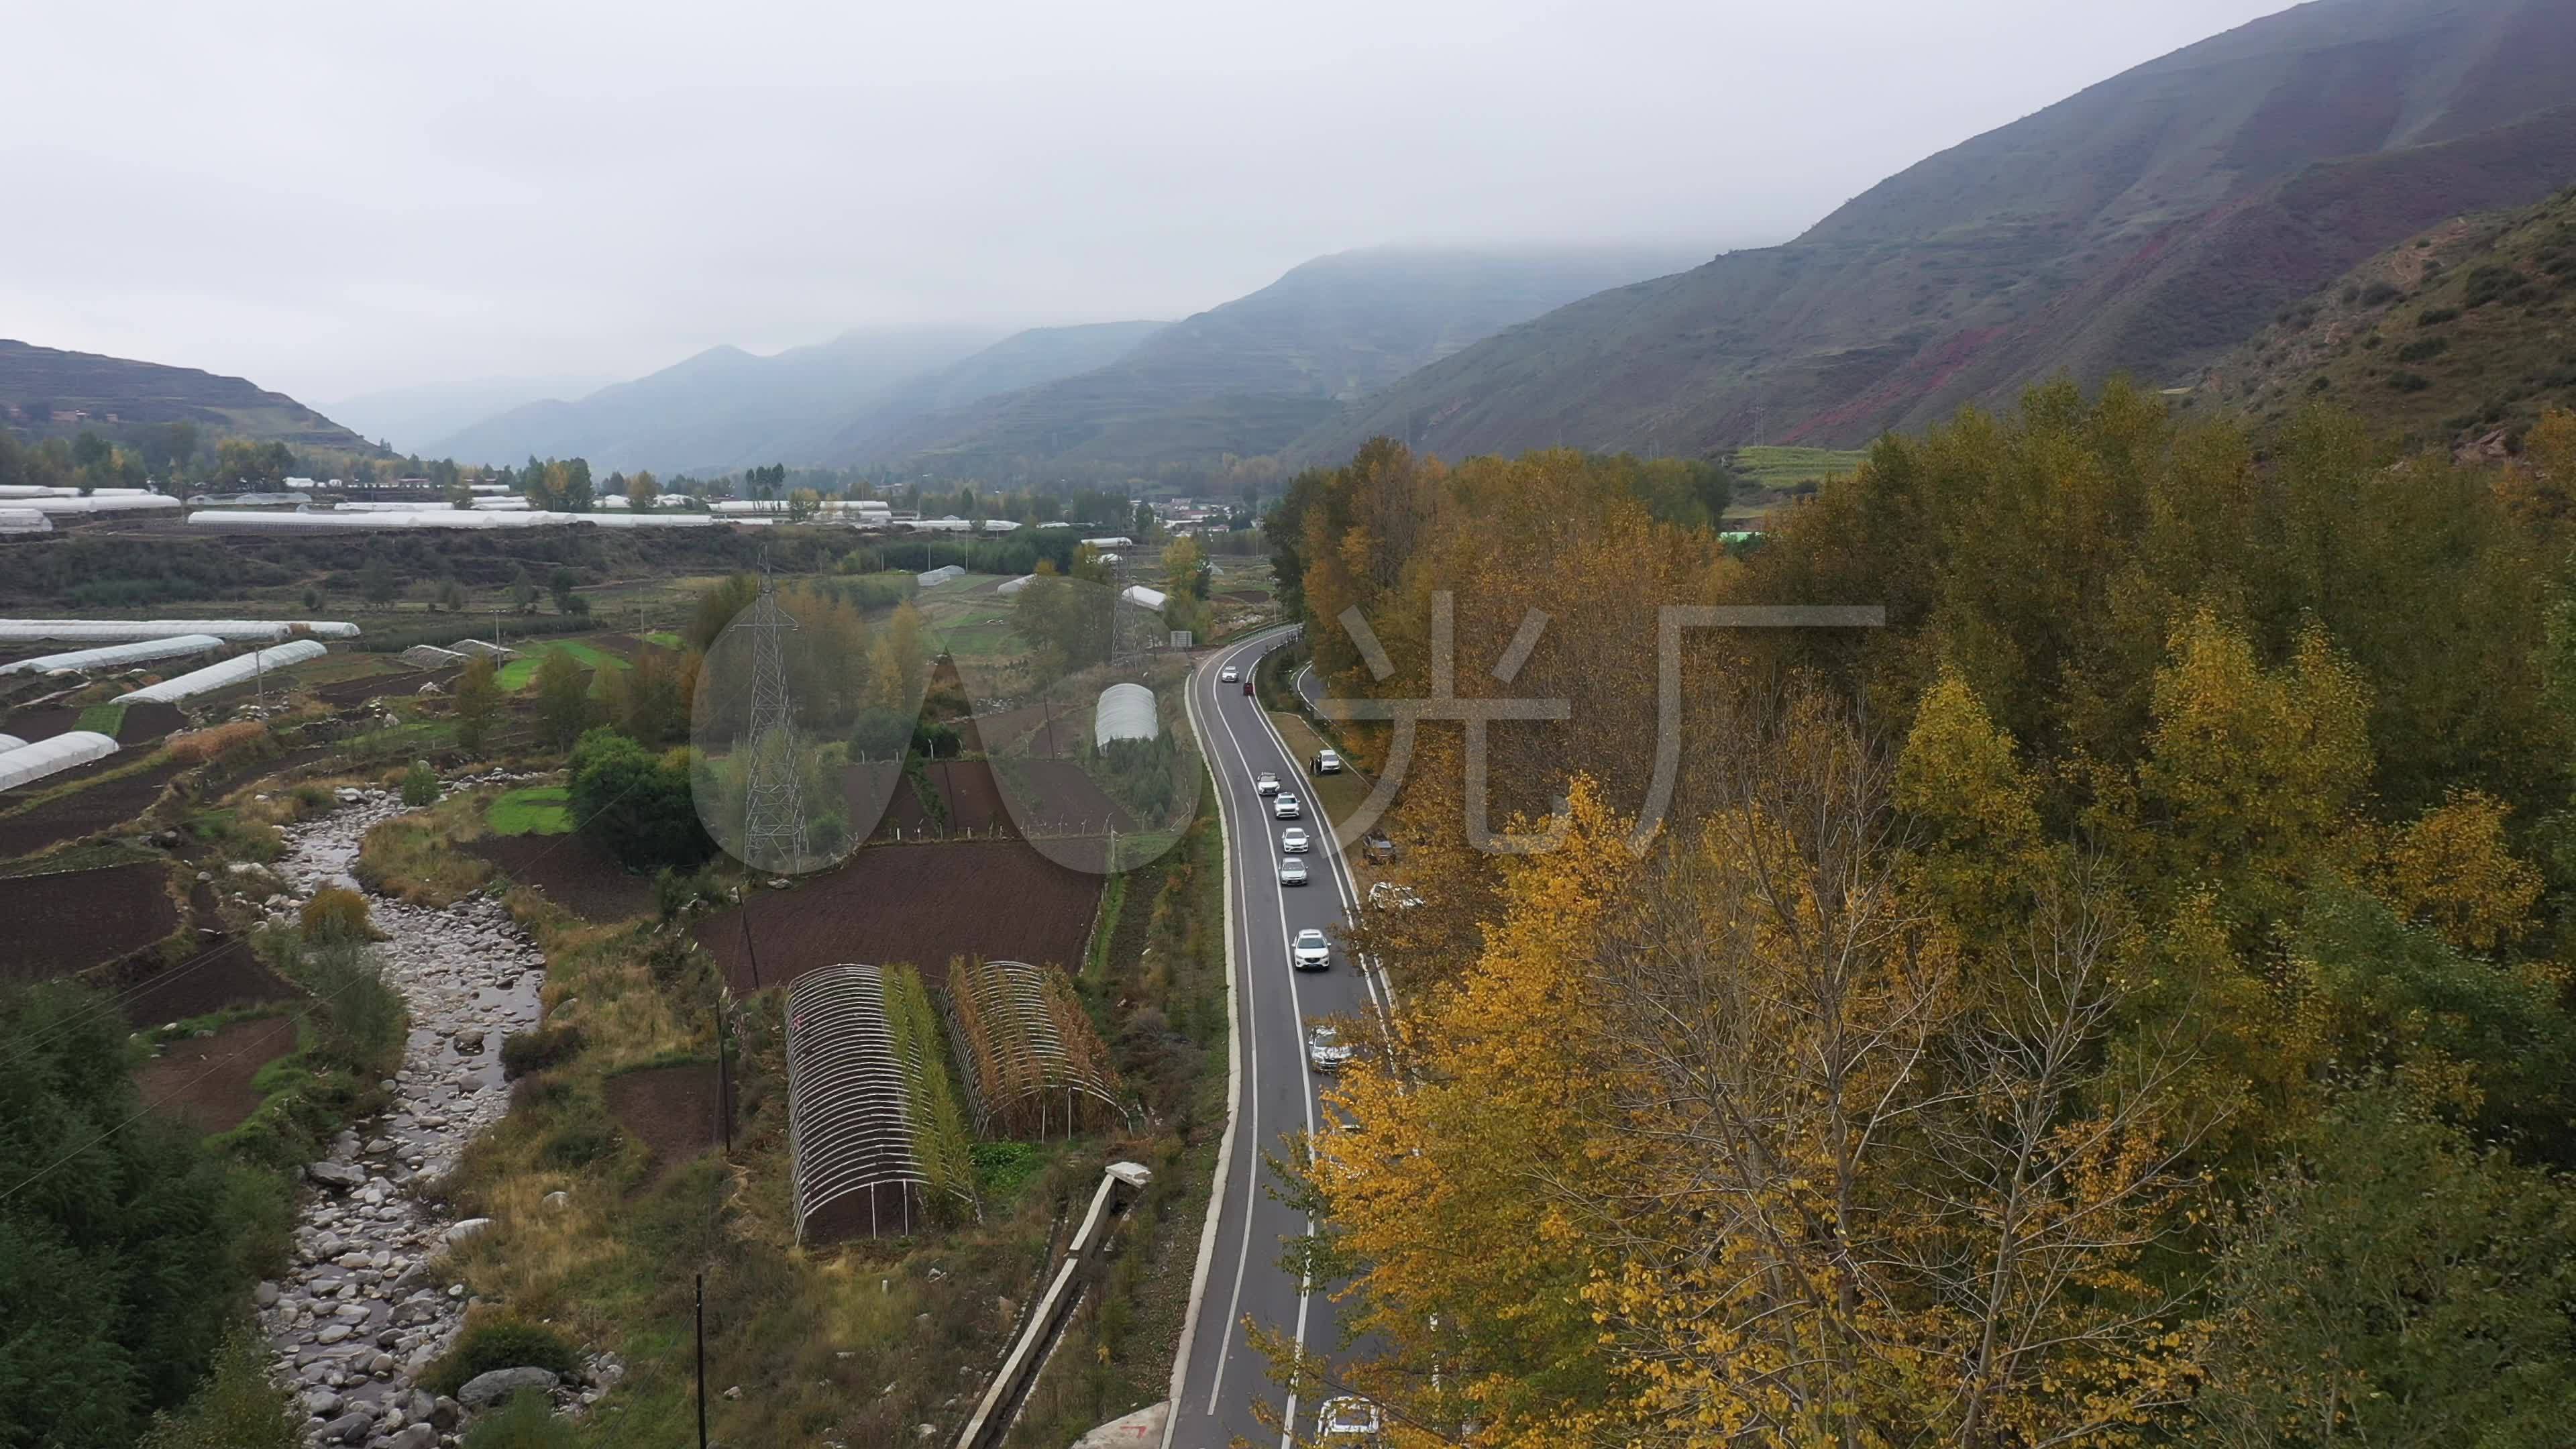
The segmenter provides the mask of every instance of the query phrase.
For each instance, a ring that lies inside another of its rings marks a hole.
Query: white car
[[[1280,848],[1284,853],[1299,854],[1309,850],[1310,844],[1308,836],[1301,828],[1291,827],[1282,832],[1280,839]]]
[[[1256,790],[1258,794],[1265,797],[1277,795],[1282,787],[1276,773],[1264,771],[1256,776]]]
[[[1339,773],[1343,767],[1342,760],[1333,749],[1323,749],[1314,757],[1312,766],[1314,773],[1319,775]]]
[[[1318,1024],[1311,1029],[1307,1041],[1307,1053],[1311,1068],[1321,1072],[1339,1072],[1352,1058],[1352,1048],[1343,1039],[1337,1028],[1328,1024]]]
[[[1282,793],[1273,800],[1273,812],[1275,818],[1284,820],[1301,818],[1302,814],[1301,802],[1296,796]]]
[[[1325,1401],[1319,1412],[1316,1437],[1318,1449],[1382,1449],[1384,1442],[1384,1418],[1378,1406],[1357,1396],[1340,1396]]]
[[[1308,928],[1298,932],[1291,942],[1292,963],[1296,970],[1322,970],[1329,966],[1331,950],[1324,933],[1320,929]]]
[[[1240,679],[1240,671],[1237,666],[1229,665],[1222,668],[1220,674],[1220,683],[1237,683]]]
[[[1308,883],[1308,871],[1305,863],[1293,855],[1282,859],[1278,867],[1278,881],[1283,886],[1295,885],[1302,886]]]

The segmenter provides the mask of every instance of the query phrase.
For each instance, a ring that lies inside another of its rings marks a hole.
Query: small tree
[[[549,588],[556,607],[560,612],[572,613],[578,577],[569,567],[559,566],[552,571],[549,581]]]
[[[568,650],[556,649],[547,651],[536,673],[537,712],[546,742],[558,749],[572,747],[591,722],[592,707],[589,696],[592,676]]]
[[[573,751],[570,802],[579,827],[592,833],[617,857],[634,867],[695,866],[715,849],[696,813],[686,750],[675,750],[658,757],[628,737],[601,726],[585,733]]]
[[[480,751],[501,705],[497,663],[489,656],[478,656],[467,664],[457,680],[454,691],[454,711],[460,745],[468,751]]]
[[[525,566],[521,565],[515,569],[509,584],[509,596],[514,612],[526,613],[532,608],[537,596],[537,589]]]
[[[365,898],[356,891],[344,887],[326,886],[316,891],[300,910],[299,924],[306,939],[316,945],[373,940],[377,938]]]
[[[363,597],[370,603],[379,607],[390,605],[399,594],[399,583],[391,567],[382,558],[370,558],[359,572],[359,583]]]
[[[439,587],[437,597],[440,606],[451,613],[461,613],[467,605],[466,591],[457,580],[451,578],[442,582]]]
[[[415,761],[403,777],[400,788],[400,797],[407,807],[420,808],[434,803],[442,792],[436,775],[425,761]]]

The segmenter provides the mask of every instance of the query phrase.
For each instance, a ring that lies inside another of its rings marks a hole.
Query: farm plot
[[[294,1051],[297,1041],[296,1023],[291,1017],[265,1017],[234,1021],[205,1038],[186,1038],[170,1044],[163,1055],[141,1067],[135,1078],[145,1107],[166,1113],[207,1134],[226,1132],[250,1117],[264,1098],[253,1082],[265,1065]]]
[[[585,643],[571,640],[558,640],[527,649],[522,656],[503,665],[498,672],[497,683],[504,692],[519,692],[532,687],[538,670],[546,654],[558,652],[568,655],[585,668],[595,670],[629,668],[628,660]]]
[[[0,859],[23,857],[133,821],[157,801],[172,778],[189,767],[185,762],[175,760],[52,798],[15,813],[0,815]]]
[[[786,984],[807,972],[843,962],[910,963],[937,968],[958,955],[1071,966],[1079,963],[1102,883],[1100,877],[1063,868],[1016,840],[870,847],[788,891],[756,891],[744,905],[701,919],[694,933],[717,957],[737,993]],[[746,915],[758,964],[757,981],[744,939]]]
[[[491,863],[518,884],[539,889],[551,900],[593,923],[623,920],[655,908],[652,882],[627,870],[587,834],[533,834],[489,835],[462,843],[457,849]]]
[[[212,944],[176,966],[149,960],[129,963],[98,984],[110,992],[129,1023],[139,1029],[206,1015],[231,1007],[290,1000],[303,994],[264,964],[246,940],[237,938]]]
[[[131,955],[169,936],[179,925],[178,909],[166,888],[169,867],[156,860],[97,869],[0,879],[0,920],[10,923],[9,949],[0,955],[0,981],[31,982],[69,974]]]
[[[686,1062],[621,1072],[604,1080],[603,1091],[608,1109],[624,1131],[647,1148],[651,1165],[647,1185],[720,1143],[722,1130],[719,1110],[720,1072],[713,1062]]]

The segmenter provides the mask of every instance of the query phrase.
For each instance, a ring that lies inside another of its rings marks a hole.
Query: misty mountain
[[[847,438],[828,462],[915,460],[939,470],[1005,474],[1025,461],[1112,462],[1132,466],[1273,452],[1344,405],[1511,326],[1578,297],[1692,264],[1697,255],[1639,249],[1492,252],[1384,247],[1331,255],[1297,266],[1268,287],[1161,329],[1108,366],[917,419],[867,437]]]
[[[245,379],[186,368],[37,346],[0,338],[0,421],[32,437],[71,433],[88,426],[112,437],[134,427],[178,421],[197,424],[207,443],[227,436],[373,454],[373,443],[287,395],[259,388]],[[86,419],[52,422],[54,414],[87,413]]]
[[[885,438],[922,417],[959,409],[991,397],[1078,374],[1113,363],[1169,324],[1158,321],[1127,321],[1027,329],[954,363],[890,388],[852,416],[836,417],[811,430],[796,446],[799,460],[878,457]]]
[[[2006,404],[2027,383],[2064,371],[2090,383],[2120,369],[2157,384],[2182,383],[2273,315],[2381,249],[2453,215],[2532,203],[2576,174],[2576,7],[2561,0],[2317,0],[2150,62],[1888,178],[1785,246],[1729,253],[1687,272],[1600,293],[1466,349],[1306,432],[1292,451],[1313,458],[1343,457],[1370,435],[1410,436],[1446,456],[1565,443],[1699,453],[1750,442],[1856,444],[1884,429],[1919,427],[1967,403]]]
[[[435,440],[424,452],[470,463],[515,464],[531,457],[586,457],[596,470],[719,471],[789,460],[782,449],[831,418],[852,416],[889,388],[958,361],[996,340],[994,331],[964,326],[851,331],[831,341],[762,357],[729,345],[714,347],[648,376],[599,389],[574,401],[546,400],[525,404]]]
[[[387,443],[397,452],[412,454],[467,427],[507,411],[545,399],[584,396],[611,380],[595,377],[503,378],[431,383],[382,390],[322,403],[321,407],[362,435]]]

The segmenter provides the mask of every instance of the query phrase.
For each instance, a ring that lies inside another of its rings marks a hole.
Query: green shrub
[[[686,751],[656,755],[622,734],[601,726],[585,733],[573,751],[570,796],[573,817],[623,862],[635,867],[696,866],[715,849],[697,815]]]
[[[2413,393],[2425,391],[2432,386],[2430,380],[2414,372],[2401,370],[2391,375],[2388,380],[2391,387],[2402,392]]]
[[[316,891],[300,910],[299,923],[306,940],[316,945],[324,945],[345,941],[367,941],[381,938],[372,923],[365,898],[356,891],[336,886],[326,886]]]
[[[2457,319],[2461,314],[2457,308],[2449,307],[2439,307],[2425,310],[2419,317],[2419,326],[2428,328],[2445,324]]]
[[[581,1028],[574,1023],[509,1034],[502,1043],[501,1056],[505,1077],[514,1078],[553,1067],[579,1053],[586,1043]]]
[[[468,1327],[452,1349],[431,1365],[421,1381],[432,1393],[452,1396],[468,1381],[480,1374],[500,1369],[527,1366],[543,1368],[567,1376],[578,1370],[579,1360],[575,1346],[552,1328],[501,1317]]]
[[[405,774],[401,783],[400,794],[402,801],[407,807],[420,808],[434,803],[440,796],[440,784],[435,774],[425,761],[416,761]]]
[[[2421,361],[2441,355],[2449,350],[2450,344],[2447,339],[2437,337],[2415,340],[2399,348],[2395,355],[2399,362],[2409,363]]]
[[[256,1332],[245,1327],[224,1340],[207,1379],[180,1412],[157,1415],[137,1449],[298,1449],[302,1418],[291,1412],[286,1393],[269,1380],[267,1346]]]
[[[2361,305],[2368,307],[2378,307],[2397,300],[2405,295],[2404,290],[2386,281],[2370,283],[2361,290],[2358,299]]]

